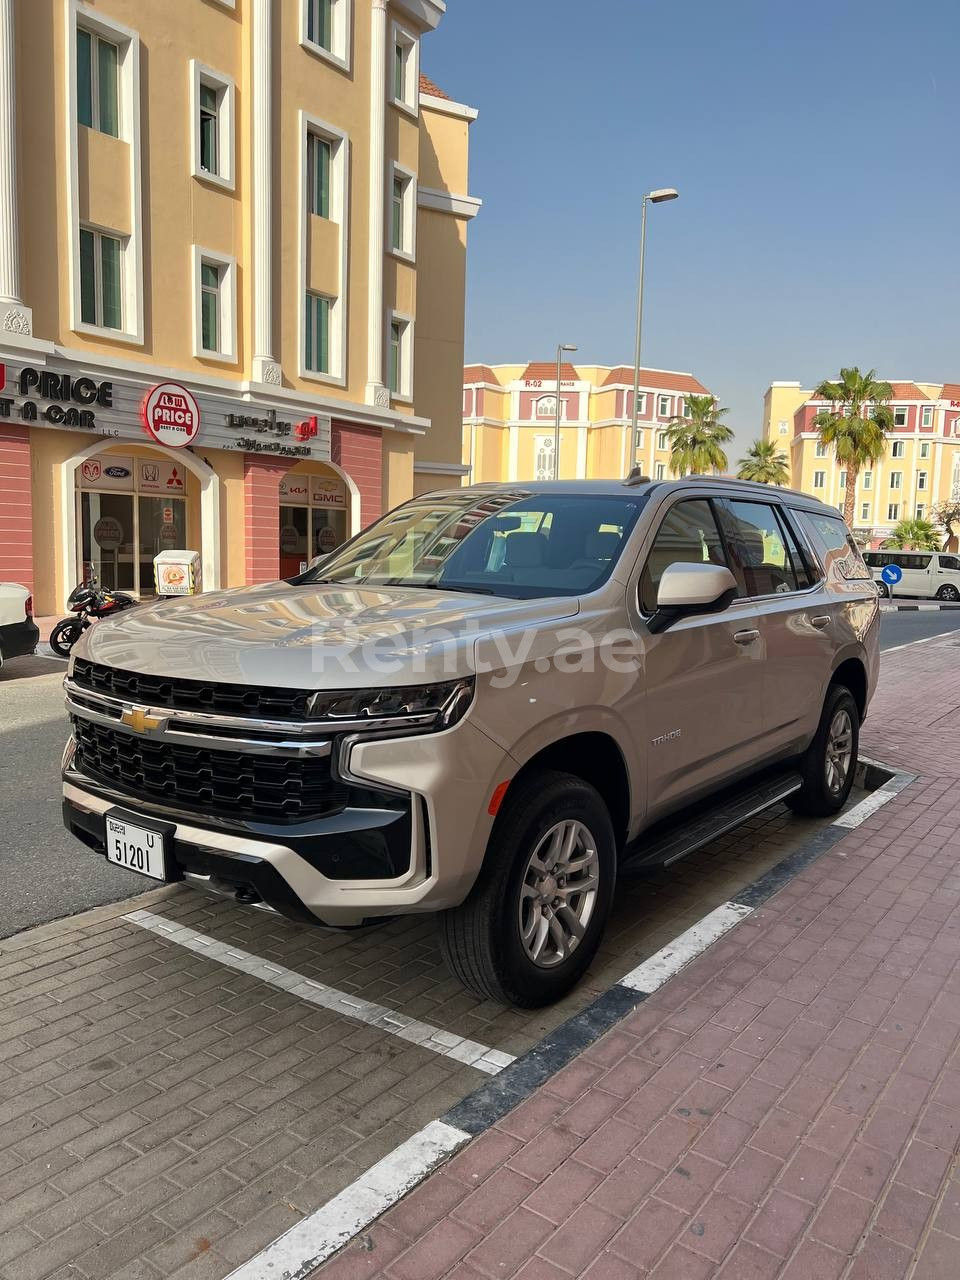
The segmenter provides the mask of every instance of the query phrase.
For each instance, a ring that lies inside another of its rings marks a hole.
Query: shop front
[[[335,421],[289,399],[271,401],[171,382],[153,382],[129,372],[72,368],[50,356],[44,364],[4,358],[0,349],[0,578],[23,582],[34,593],[38,615],[61,613],[72,587],[94,574],[103,584],[148,599],[156,594],[153,565],[156,554],[171,550],[199,552],[204,589],[250,584],[296,573],[314,556],[335,549],[381,512],[382,430],[365,422]]]

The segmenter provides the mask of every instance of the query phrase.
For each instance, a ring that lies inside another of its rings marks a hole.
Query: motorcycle
[[[49,640],[50,647],[59,657],[68,658],[73,647],[85,630],[96,620],[125,610],[138,604],[138,600],[132,596],[118,591],[109,591],[99,585],[98,580],[94,577],[75,588],[68,598],[68,607],[75,616],[63,619],[54,627]]]

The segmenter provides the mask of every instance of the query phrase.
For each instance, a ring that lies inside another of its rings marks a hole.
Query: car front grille
[[[292,823],[343,811],[348,801],[348,788],[331,777],[329,756],[272,756],[188,746],[155,740],[75,717],[73,722],[76,745],[75,767],[93,780],[105,783],[132,799],[147,798],[180,810],[189,810],[202,815],[263,822]]]
[[[225,684],[121,670],[76,658],[71,678],[78,687],[133,703],[166,709],[255,718],[300,721],[309,719],[307,705],[311,694],[309,690]]]

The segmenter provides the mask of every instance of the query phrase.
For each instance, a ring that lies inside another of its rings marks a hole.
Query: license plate
[[[158,880],[166,880],[166,871],[163,836],[159,832],[138,826],[124,820],[107,816],[106,821],[106,855],[109,862]]]

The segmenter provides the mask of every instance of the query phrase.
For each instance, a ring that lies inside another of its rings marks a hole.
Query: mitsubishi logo
[[[166,727],[167,719],[163,717],[150,715],[146,707],[136,705],[128,706],[124,705],[121,717],[122,723],[132,729],[135,733],[142,734],[161,730]]]

